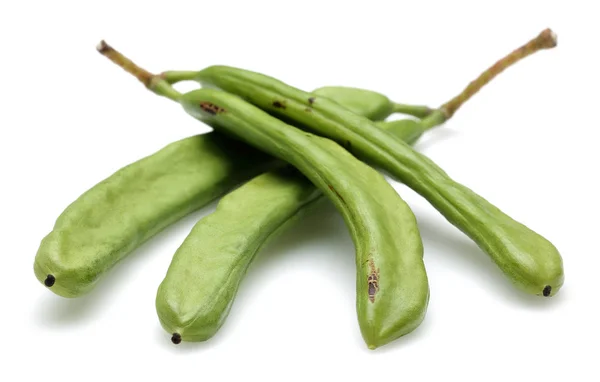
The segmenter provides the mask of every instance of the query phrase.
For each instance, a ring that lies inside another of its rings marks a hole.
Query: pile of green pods
[[[126,166],[86,191],[61,213],[51,231],[42,240],[34,260],[34,275],[48,290],[67,298],[83,298],[113,268],[135,249],[174,222],[220,198],[215,211],[199,220],[174,254],[163,280],[157,287],[155,303],[158,320],[175,345],[183,341],[206,341],[215,335],[227,317],[249,265],[264,246],[305,216],[318,201],[326,198],[342,216],[355,246],[356,278],[356,311],[361,334],[368,348],[374,349],[398,339],[418,327],[426,316],[430,294],[422,241],[414,211],[382,175],[383,171],[421,195],[455,227],[472,239],[516,288],[516,293],[526,293],[548,298],[558,293],[565,280],[561,255],[550,241],[511,217],[472,190],[452,179],[437,163],[411,147],[424,134],[443,124],[471,97],[503,70],[533,53],[556,46],[556,35],[548,28],[533,39],[504,57],[469,84],[460,94],[438,108],[398,103],[375,91],[342,86],[327,86],[308,92],[261,73],[228,66],[211,66],[199,71],[166,71],[156,75],[144,70],[102,40],[97,50],[143,83],[151,91],[178,103],[187,115],[211,127],[212,131],[170,143],[159,151]],[[201,87],[183,94],[172,86],[182,81],[195,81]],[[403,114],[403,119],[387,120],[394,114]]]

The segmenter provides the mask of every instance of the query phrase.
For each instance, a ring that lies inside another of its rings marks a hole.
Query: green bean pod
[[[218,133],[209,133],[180,140],[147,157],[126,166],[91,188],[65,209],[58,218],[52,231],[43,239],[35,257],[34,270],[37,279],[55,293],[64,297],[79,297],[91,291],[103,275],[152,236],[178,220],[224,194],[237,185],[262,172],[283,165],[278,160],[239,142],[234,141]],[[333,88],[325,87],[314,91],[319,95],[322,89],[327,89],[328,96],[340,104],[364,115],[372,114],[373,109],[384,108],[388,98],[369,90],[339,87]],[[424,107],[404,105],[405,114],[419,113]],[[390,124],[382,123],[385,127],[391,127],[402,121],[396,121]],[[366,106],[360,107],[362,99],[368,100]]]
[[[173,335],[172,342],[189,341],[203,341],[212,337],[222,325],[230,310],[240,283],[256,254],[268,241],[304,215],[320,196],[317,190],[307,179],[299,174],[291,166],[261,174],[225,196],[220,200],[215,211],[198,222],[176,252],[165,276],[158,289],[156,300],[157,314],[164,329]]]
[[[216,132],[187,138],[170,144],[156,153],[133,163],[119,170],[84,193],[61,213],[52,230],[42,241],[35,257],[34,270],[37,279],[55,293],[64,297],[78,297],[92,290],[103,274],[147,240],[167,226],[221,196],[240,183],[249,179],[272,167],[275,162],[273,158]]]
[[[259,175],[222,198],[214,212],[198,222],[176,252],[165,276],[158,289],[156,300],[157,313],[162,326],[171,336],[174,343],[185,341],[204,341],[210,339],[219,329],[226,319],[247,270],[260,249],[306,214],[323,196],[308,179],[288,166],[278,170]],[[400,120],[389,122],[377,122],[380,128],[387,129],[401,139],[414,142],[419,134],[420,124]],[[370,341],[372,347],[380,346],[398,337],[399,332],[385,332]],[[376,274],[367,276],[367,291],[373,295],[377,286]],[[360,308],[358,320],[362,322],[372,319],[366,313],[368,309]],[[363,293],[359,296],[362,305],[367,305],[368,296]]]
[[[357,159],[333,141],[308,133],[289,125],[231,94],[213,89],[200,89],[185,94],[178,100],[188,113],[198,119],[294,166],[330,199],[344,218],[355,246],[357,271],[357,308],[362,335],[369,347],[374,348],[413,330],[424,318],[429,298],[429,288],[423,260],[423,247],[416,220],[412,211],[380,173]],[[193,327],[193,315],[188,315],[179,321],[167,322],[167,327],[183,337],[187,326]],[[182,286],[170,289],[176,293],[183,293],[196,285],[187,283]],[[177,313],[178,305],[164,307],[159,304],[159,309],[169,309]],[[214,248],[204,246],[203,253],[210,253]],[[242,203],[240,207],[254,209],[249,203]],[[191,331],[192,339],[203,334]],[[169,319],[167,314],[162,320],[164,325]],[[182,317],[176,313],[170,317]],[[168,296],[163,301],[170,302]],[[168,279],[177,278],[177,274]]]
[[[238,96],[271,114],[297,125],[316,134],[329,138],[348,148],[355,155],[370,164],[383,169],[428,200],[444,217],[478,244],[490,257],[515,286],[528,293],[548,297],[558,292],[564,281],[564,276],[562,259],[556,247],[546,239],[526,226],[516,221],[470,189],[454,180],[428,157],[415,151],[403,141],[380,129],[371,121],[352,112],[326,97],[317,97],[264,74],[227,66],[211,66],[196,73],[194,78],[204,86],[221,89]],[[428,123],[438,123],[448,117],[442,110],[434,112],[420,123],[426,128]]]

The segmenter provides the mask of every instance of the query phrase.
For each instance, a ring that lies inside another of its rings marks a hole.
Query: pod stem
[[[536,37],[499,60],[476,78],[459,94],[441,106],[437,109],[432,109],[426,106],[395,103],[393,111],[421,118],[421,126],[426,130],[442,124],[452,117],[459,108],[499,74],[522,59],[539,51],[556,47],[557,43],[557,36],[551,29],[547,28]],[[197,71],[165,71],[158,75],[153,74],[140,67],[102,40],[96,49],[117,65],[134,76],[150,90],[156,94],[178,102],[182,95],[171,86],[182,81],[192,81],[196,79]]]
[[[164,79],[168,83],[172,85],[173,84],[184,81],[194,81],[198,72],[194,71],[165,71],[160,74],[160,77]]]
[[[448,117],[443,109],[434,109],[433,111],[419,122],[423,130],[425,131],[443,124],[447,121]]]
[[[469,84],[461,93],[440,107],[439,110],[443,111],[447,119],[451,118],[458,109],[468,100],[495,77],[506,69],[522,59],[538,51],[555,47],[557,44],[557,35],[550,29],[545,29],[539,35],[522,46],[516,49],[490,67]]]
[[[181,94],[172,87],[170,83],[165,80],[162,76],[153,74],[139,66],[104,41],[103,39],[97,46],[97,50],[111,61],[135,77],[148,89],[158,95],[163,96],[177,102],[179,101]]]

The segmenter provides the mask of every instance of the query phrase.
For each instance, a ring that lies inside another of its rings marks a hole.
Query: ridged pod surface
[[[195,79],[204,86],[221,89],[236,95],[271,114],[321,136],[332,139],[347,148],[355,155],[370,164],[383,169],[427,199],[445,218],[468,236],[484,250],[515,286],[528,293],[547,297],[556,294],[564,282],[563,261],[556,247],[546,239],[526,226],[516,221],[470,189],[454,180],[428,157],[415,151],[403,141],[380,129],[372,121],[351,111],[326,97],[316,97],[312,94],[293,87],[267,75],[229,66],[211,66],[196,73]]]
[[[122,168],[89,189],[67,207],[57,219],[51,232],[43,239],[35,257],[34,270],[37,279],[55,293],[64,297],[79,297],[91,291],[104,274],[147,240],[171,224],[226,193],[239,184],[282,163],[258,150],[216,132],[212,132],[183,139],[172,143],[155,153]],[[372,102],[361,110],[358,105],[363,96],[372,96],[372,91],[353,89],[348,95],[346,88],[338,88],[329,95],[336,98],[342,106],[349,102],[356,112],[367,113],[376,105]],[[386,127],[386,123],[381,121],[381,126]]]
[[[91,291],[104,274],[135,249],[167,226],[221,196],[239,184],[272,167],[275,162],[273,158],[247,146],[218,134],[210,133],[191,137],[172,143],[159,151],[119,170],[84,193],[66,208],[57,219],[51,232],[43,238],[34,260],[34,271],[37,279],[55,293],[64,297],[79,297]]]
[[[156,298],[157,314],[164,329],[173,335],[172,342],[187,341],[205,341],[214,336],[226,319],[248,268],[259,251],[271,240],[287,229],[292,229],[294,223],[300,219],[320,200],[324,198],[322,193],[302,174],[290,167],[286,167],[257,176],[221,199],[215,211],[198,222],[176,252],[167,273],[158,290]],[[380,128],[390,130],[396,137],[412,143],[423,133],[420,125],[411,119],[377,123]],[[378,285],[377,273],[367,275],[367,295],[374,292]],[[373,347],[379,346],[398,336],[397,331],[378,335],[379,340],[372,343]],[[368,297],[363,294],[360,302],[368,307]],[[359,316],[359,320],[373,319],[367,315]]]
[[[380,173],[356,158],[335,142],[306,132],[289,125],[231,94],[213,89],[200,89],[184,94],[179,101],[188,113],[212,126],[289,163],[303,174],[333,203],[344,219],[354,243],[357,269],[357,309],[362,336],[370,348],[378,347],[413,330],[424,318],[429,299],[429,287],[423,260],[423,247],[416,220],[412,211]],[[178,288],[172,288],[172,295],[185,292],[196,285],[186,283]],[[166,306],[159,304],[158,309],[177,309],[177,305],[169,303],[169,298],[165,298]],[[243,203],[245,209],[252,210],[253,206]],[[211,247],[203,247],[204,253],[211,251]]]

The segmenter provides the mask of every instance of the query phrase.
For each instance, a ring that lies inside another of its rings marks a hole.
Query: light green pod
[[[221,326],[228,314],[238,289],[239,285],[256,254],[269,240],[305,214],[309,206],[319,199],[320,193],[308,180],[290,166],[260,175],[223,197],[219,202],[215,211],[197,223],[175,254],[164,279],[157,290],[156,307],[161,324],[166,331],[173,334],[172,342],[187,341],[203,341],[213,336]]]
[[[433,110],[426,106],[407,105],[393,102],[386,96],[380,93],[374,91],[352,87],[336,86],[327,86],[314,90],[313,94],[331,99],[342,105],[354,113],[365,117],[374,121],[380,121],[385,119],[393,113],[400,113],[414,116],[418,118],[423,118],[429,115]]]
[[[375,125],[387,131],[392,135],[402,140],[410,145],[414,145],[427,129],[420,121],[409,119],[401,119],[399,120],[384,122],[375,122]]]
[[[220,89],[240,97],[270,114],[301,127],[305,130],[333,140],[351,149],[352,153],[365,162],[382,169],[421,195],[451,223],[468,236],[481,248],[516,287],[527,293],[547,297],[556,295],[564,283],[563,261],[559,251],[551,242],[538,233],[514,219],[471,189],[451,178],[447,173],[428,157],[414,150],[404,142],[379,129],[373,122],[351,111],[326,97],[320,98],[264,74],[229,66],[210,66],[196,73],[195,80],[207,87]],[[445,120],[453,108],[435,111],[427,119],[427,123],[437,120]],[[528,52],[527,48],[519,51]],[[421,123],[426,128],[424,119]]]
[[[210,339],[219,329],[227,317],[246,272],[259,250],[280,233],[290,227],[324,196],[307,178],[292,168],[287,167],[257,176],[221,199],[215,211],[197,223],[175,254],[164,279],[159,286],[156,298],[157,313],[162,326],[172,337],[174,344],[183,341],[204,341]],[[397,137],[406,141],[414,142],[422,132],[421,125],[411,120],[400,120],[389,122],[377,122],[378,126],[389,131]],[[367,289],[379,288],[375,274],[367,277]],[[379,336],[382,340],[373,342],[372,346],[379,346],[389,339]],[[367,302],[368,296],[362,296],[363,304]]]
[[[124,167],[83,194],[66,208],[56,221],[52,231],[43,239],[35,257],[34,270],[37,279],[58,295],[66,297],[77,297],[89,292],[104,273],[139,246],[162,229],[224,194],[240,183],[272,167],[274,159],[241,143],[215,133],[210,133],[191,137],[172,143],[156,153]]]
[[[424,318],[429,299],[429,287],[423,260],[423,247],[416,220],[412,211],[380,173],[356,158],[335,142],[303,131],[285,123],[232,94],[214,89],[200,89],[182,95],[179,101],[189,114],[204,121],[214,128],[228,133],[247,143],[289,163],[300,171],[334,204],[344,219],[354,243],[357,269],[356,296],[359,323],[363,337],[369,348],[375,348],[393,340],[413,330]],[[191,324],[190,317],[175,311],[162,313],[163,317],[183,316],[182,323]],[[196,286],[194,282],[189,282],[172,292],[171,296],[183,293]],[[186,327],[179,327],[184,333],[174,332],[174,341],[185,340]],[[158,302],[159,309],[178,308],[177,304]],[[176,272],[170,277],[183,277],[190,269]],[[255,209],[248,203],[240,203],[239,208]],[[210,252],[212,248],[203,248],[204,253]],[[201,331],[189,330],[196,335]]]
[[[174,142],[156,153],[123,168],[90,189],[70,205],[58,218],[52,231],[43,239],[35,257],[34,270],[37,279],[58,295],[66,297],[79,297],[92,290],[103,274],[151,237],[173,223],[229,191],[238,184],[282,163],[246,145],[216,133],[209,133]],[[351,90],[352,95],[344,96],[345,90],[340,88],[330,96],[340,98],[339,104],[344,105],[347,101],[357,106],[356,97],[362,98],[359,89]],[[364,94],[375,93],[365,90]]]

